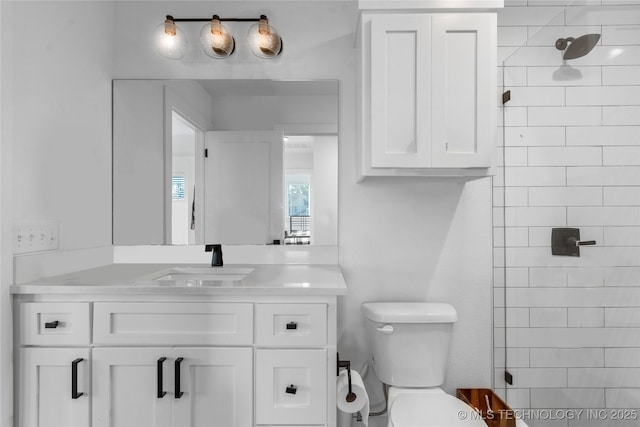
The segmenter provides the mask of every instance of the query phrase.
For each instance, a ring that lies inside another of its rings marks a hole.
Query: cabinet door
[[[321,425],[327,422],[327,356],[325,350],[256,350],[256,424],[266,424],[270,425],[285,424],[301,425],[310,424]]]
[[[171,348],[95,348],[93,352],[93,427],[169,427],[171,420],[171,406],[173,398],[172,387]]]
[[[253,348],[174,348],[172,365],[174,384],[172,399],[173,403],[173,427],[251,427],[253,423]]]
[[[431,163],[430,133],[431,129],[431,59],[430,55],[431,41],[431,19],[430,15],[402,14],[384,14],[371,17],[371,62],[370,66],[371,78],[371,167],[428,168]]]
[[[90,417],[89,413],[91,395],[89,391],[90,377],[90,354],[88,348],[22,348],[20,352],[19,397],[19,425],[26,427],[73,427],[90,426]],[[72,395],[74,381],[76,386],[76,394]]]
[[[432,168],[455,168],[490,167],[495,137],[495,113],[496,45],[496,20],[494,12],[483,14],[455,14],[433,15],[433,26],[432,52],[433,58],[433,101]]]
[[[251,427],[253,423],[253,348],[174,348],[172,366],[174,382],[173,396],[173,427]]]

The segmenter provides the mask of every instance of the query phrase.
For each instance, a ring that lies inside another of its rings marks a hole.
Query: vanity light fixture
[[[282,39],[274,28],[270,25],[266,16],[261,14],[259,18],[220,18],[217,14],[210,18],[175,18],[168,14],[163,24],[158,27],[156,34],[158,52],[163,56],[170,59],[182,59],[187,49],[186,39],[180,29],[176,26],[176,22],[207,22],[200,32],[200,42],[205,53],[210,57],[218,59],[230,56],[235,51],[235,41],[233,37],[221,23],[226,21],[239,22],[256,22],[250,28],[248,34],[248,40],[251,51],[257,56],[263,58],[272,58],[279,55],[282,50]]]

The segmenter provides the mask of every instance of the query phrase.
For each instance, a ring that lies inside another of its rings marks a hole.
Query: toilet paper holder
[[[347,372],[348,382],[348,393],[346,397],[346,401],[350,403],[354,401],[358,397],[352,390],[351,367],[350,361],[348,360],[341,361],[338,352],[337,354],[337,376],[339,376],[340,368],[346,368]]]

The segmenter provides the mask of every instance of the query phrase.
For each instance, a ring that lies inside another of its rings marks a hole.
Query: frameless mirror
[[[296,244],[337,245],[338,81],[210,80],[113,80],[113,245],[175,244]]]

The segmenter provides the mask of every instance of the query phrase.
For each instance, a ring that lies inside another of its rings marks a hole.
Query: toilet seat
[[[459,399],[445,393],[419,393],[399,394],[394,400],[390,410],[389,419],[389,427],[486,427],[486,423],[475,414],[473,409]]]

